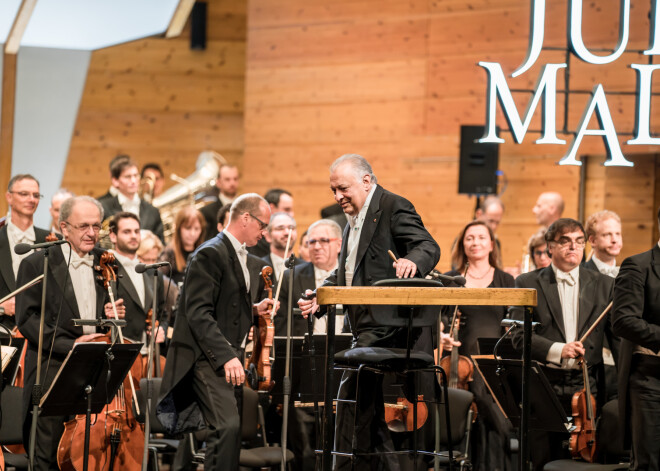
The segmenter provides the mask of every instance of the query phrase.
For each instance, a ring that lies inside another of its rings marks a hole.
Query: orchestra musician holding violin
[[[574,219],[561,218],[551,224],[544,236],[552,262],[548,267],[520,275],[516,280],[515,287],[537,289],[538,303],[532,312],[532,321],[541,323],[532,334],[531,358],[547,365],[544,371],[566,413],[566,417],[571,416],[573,395],[584,388],[597,394],[598,404],[602,407],[603,383],[603,339],[607,336],[616,359],[619,341],[612,334],[608,313],[596,324],[612,299],[613,279],[598,272],[580,266],[583,256],[586,236],[582,225]],[[535,469],[540,470],[546,462],[571,456],[562,446],[562,442],[568,440],[568,434],[543,432],[530,430],[531,458]],[[514,346],[522,350],[523,330],[518,328],[513,337]],[[512,318],[523,321],[522,308],[512,308]],[[580,361],[583,357],[588,367],[589,385],[584,377]],[[593,326],[588,336],[584,337]]]
[[[103,215],[102,205],[89,196],[77,196],[63,201],[60,211],[59,225],[67,244],[49,248],[49,260],[47,284],[41,382],[45,393],[65,358],[76,342],[92,341],[101,336],[93,326],[77,327],[72,324],[72,319],[92,319],[112,316],[112,306],[106,302],[106,295],[103,285],[96,282],[93,267],[98,265],[102,250],[95,247],[97,243]],[[18,329],[28,341],[25,363],[26,372],[24,390],[24,433],[26,444],[31,422],[31,392],[36,379],[37,355],[42,293],[42,285],[38,284],[17,295],[16,300]],[[38,417],[37,428],[34,470],[57,470],[57,450],[67,417]],[[23,285],[43,273],[44,261],[44,250],[30,254],[20,265],[17,278],[17,285]],[[124,318],[125,309],[122,302],[118,300],[117,309],[119,318]]]
[[[237,403],[246,375],[242,359],[247,336],[255,316],[264,316],[276,302],[268,298],[253,305],[250,292],[252,282],[247,263],[247,246],[254,246],[263,236],[270,217],[270,210],[265,200],[256,193],[240,195],[232,204],[229,224],[220,234],[201,245],[192,255],[187,268],[172,340],[169,348],[157,411],[161,423],[172,433],[198,430],[206,424],[208,431],[204,470],[237,470],[241,443],[239,407]]]

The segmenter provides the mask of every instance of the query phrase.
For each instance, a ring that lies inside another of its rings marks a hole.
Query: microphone
[[[37,249],[46,248],[57,245],[61,245],[69,242],[63,239],[62,240],[58,240],[50,242],[46,242],[34,244],[22,243],[16,244],[14,248],[14,252],[19,255],[23,255],[32,250]]]
[[[135,268],[135,272],[140,274],[145,272],[147,270],[164,266],[168,266],[171,264],[170,263],[166,261],[161,261],[163,262],[159,262],[151,264],[145,264],[141,263],[136,265]]]
[[[504,327],[508,328],[513,327],[518,327],[523,328],[524,326],[524,321],[519,320],[507,319],[503,319],[501,322],[501,326]],[[538,322],[531,322],[532,330],[534,330],[542,324]]]
[[[432,270],[428,275],[433,279],[451,283],[452,282],[460,286],[465,286],[466,282],[465,277],[460,275],[454,276],[450,276],[442,274],[436,270]]]

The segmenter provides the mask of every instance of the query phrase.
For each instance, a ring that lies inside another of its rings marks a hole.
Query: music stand
[[[70,351],[40,403],[40,414],[44,416],[53,416],[86,414],[85,436],[83,462],[83,470],[87,471],[88,462],[91,414],[98,414],[114,397],[140,351],[142,344],[79,343]]]
[[[3,390],[5,385],[13,385],[18,373],[21,359],[23,351],[26,345],[26,338],[12,338],[4,337],[0,339],[0,345],[7,345],[12,344],[11,346],[15,347],[16,351],[5,368],[2,372],[2,378]]]
[[[523,369],[523,360],[503,359],[497,360],[491,355],[473,355],[472,357],[488,388],[495,401],[505,415],[515,427],[520,427],[522,410],[521,406],[522,400],[520,385],[522,381]],[[566,414],[548,380],[537,361],[532,361],[530,371],[530,429],[564,433],[568,432]]]

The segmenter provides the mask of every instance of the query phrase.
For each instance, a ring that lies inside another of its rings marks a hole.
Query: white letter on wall
[[[660,138],[652,138],[650,135],[650,111],[651,107],[652,75],[653,71],[660,68],[660,64],[632,64],[630,67],[637,70],[638,83],[637,87],[636,118],[634,133],[634,139],[627,141],[627,144],[638,145],[660,145]]]
[[[628,41],[629,33],[630,0],[621,0],[620,6],[619,25],[619,42],[616,50],[611,54],[607,56],[597,56],[591,53],[586,47],[583,42],[582,35],[582,0],[570,0],[569,23],[570,34],[569,35],[569,42],[574,53],[583,60],[591,64],[600,65],[610,63],[619,58],[624,51]]]
[[[526,58],[523,64],[517,70],[513,72],[512,77],[516,77],[529,70],[538,58],[542,48],[544,37],[545,0],[533,0],[530,15],[530,39],[528,45],[528,49]]]

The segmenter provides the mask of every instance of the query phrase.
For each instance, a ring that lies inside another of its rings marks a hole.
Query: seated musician
[[[102,250],[95,248],[103,216],[103,209],[99,202],[88,196],[77,196],[64,201],[60,209],[59,226],[67,244],[50,248],[47,284],[41,379],[43,391],[47,390],[63,361],[76,342],[92,341],[100,335],[93,326],[77,327],[72,325],[72,319],[93,319],[112,314],[112,305],[105,303],[106,295],[103,285],[96,282],[93,267],[98,265]],[[28,342],[25,360],[24,413],[25,419],[24,428],[25,444],[28,437],[31,421],[31,392],[36,379],[37,355],[42,293],[42,284],[36,284],[17,296],[17,326]],[[67,417],[40,417],[37,422],[37,426],[34,470],[57,470],[57,450]],[[23,285],[43,273],[44,263],[44,250],[29,255],[20,265],[17,280],[17,285]],[[117,308],[120,319],[124,317],[124,308],[120,301]]]
[[[590,335],[581,343],[581,338],[605,309],[612,298],[613,282],[612,278],[580,266],[585,246],[585,233],[581,224],[574,219],[563,218],[554,222],[548,229],[545,236],[552,262],[550,266],[519,276],[516,280],[516,288],[533,288],[537,290],[538,304],[533,310],[532,321],[541,323],[532,335],[531,359],[547,364],[545,372],[566,412],[566,417],[571,416],[571,401],[573,394],[585,387],[581,369],[576,359],[582,356],[586,359],[589,371],[592,393],[601,392],[603,359],[602,355],[603,339],[607,335],[611,345],[618,348],[618,343],[611,334],[609,314],[598,324]],[[567,434],[530,431],[531,457],[535,469],[542,469],[545,462],[570,456],[562,446],[562,441],[569,439]],[[513,339],[515,348],[522,349],[523,334],[520,328]],[[522,308],[512,308],[512,314],[515,319],[523,320]]]
[[[426,275],[439,262],[440,248],[425,228],[411,202],[378,186],[370,164],[360,155],[346,154],[335,161],[330,168],[330,185],[335,198],[350,219],[345,231],[338,266],[324,282],[324,286],[368,286],[383,278],[408,278]],[[359,414],[357,425],[358,450],[372,452],[393,451],[393,444],[384,419],[384,405],[382,389],[382,377],[365,373],[360,387]],[[348,311],[349,322],[354,338],[354,345],[360,347],[374,346],[405,347],[406,329],[381,325],[368,306],[349,306]],[[335,450],[345,452],[352,451],[353,427],[353,404],[338,403],[335,439]],[[399,470],[399,462],[395,455],[375,455],[370,459],[361,457],[356,460],[356,469],[364,469],[370,462],[381,469]],[[354,374],[345,372],[340,383],[339,399],[353,399],[356,387]],[[316,300],[301,300],[297,301],[305,316],[318,310]],[[337,457],[333,469],[351,469],[351,458]],[[387,253],[389,248],[399,260],[393,264]]]
[[[201,245],[192,255],[187,269],[162,383],[161,394],[157,409],[160,422],[172,433],[196,430],[205,424],[208,430],[204,469],[237,471],[240,448],[240,421],[236,393],[240,401],[240,388],[246,379],[242,358],[248,332],[253,322],[253,315],[264,315],[274,302],[266,298],[256,305],[251,302],[251,279],[247,262],[247,246],[254,246],[262,237],[270,216],[268,205],[260,196],[252,193],[240,196],[232,204],[229,224],[222,233]]]

